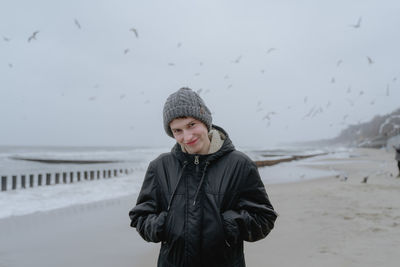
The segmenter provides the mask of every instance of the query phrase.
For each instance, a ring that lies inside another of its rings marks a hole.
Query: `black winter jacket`
[[[158,262],[159,267],[203,267],[245,266],[243,250],[243,241],[256,241],[265,237],[272,230],[277,215],[269,200],[255,164],[244,154],[236,150],[224,130],[216,126],[212,126],[227,136],[222,146],[216,153],[205,155],[195,155],[182,152],[180,145],[176,144],[170,153],[163,154],[150,163],[135,207],[129,213],[131,224],[147,242],[162,242]]]

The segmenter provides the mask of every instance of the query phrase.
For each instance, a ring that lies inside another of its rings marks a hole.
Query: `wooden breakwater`
[[[324,155],[326,155],[329,153],[317,153],[319,154],[301,155],[296,155],[289,157],[280,159],[272,160],[261,160],[255,161],[257,167],[272,166],[280,163],[303,159],[308,158]]]
[[[30,188],[40,186],[47,186],[51,185],[73,183],[88,180],[106,179],[115,177],[119,177],[128,175],[133,172],[133,169],[111,168],[113,169],[96,169],[73,171],[67,171],[51,173],[22,174],[20,175],[2,175],[0,180],[1,186],[1,191],[13,190]]]

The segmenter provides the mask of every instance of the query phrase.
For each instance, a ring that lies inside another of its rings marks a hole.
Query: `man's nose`
[[[191,141],[192,137],[192,136],[191,132],[187,131],[184,131],[183,134],[184,141],[185,143]]]

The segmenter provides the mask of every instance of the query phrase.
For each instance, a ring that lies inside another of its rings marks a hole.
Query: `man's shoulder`
[[[173,158],[173,156],[171,152],[166,152],[161,154],[153,160],[152,159],[152,163],[162,162],[166,160],[169,160]]]
[[[242,151],[234,150],[228,154],[230,159],[238,162],[249,163],[253,163],[253,159],[252,161],[249,156],[243,152]]]

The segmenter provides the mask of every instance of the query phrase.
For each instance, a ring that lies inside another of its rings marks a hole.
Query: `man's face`
[[[178,118],[173,120],[169,125],[174,137],[179,144],[182,145],[189,154],[207,154],[209,150],[210,142],[208,135],[208,130],[206,126],[200,121],[196,119],[191,117],[185,118]]]

